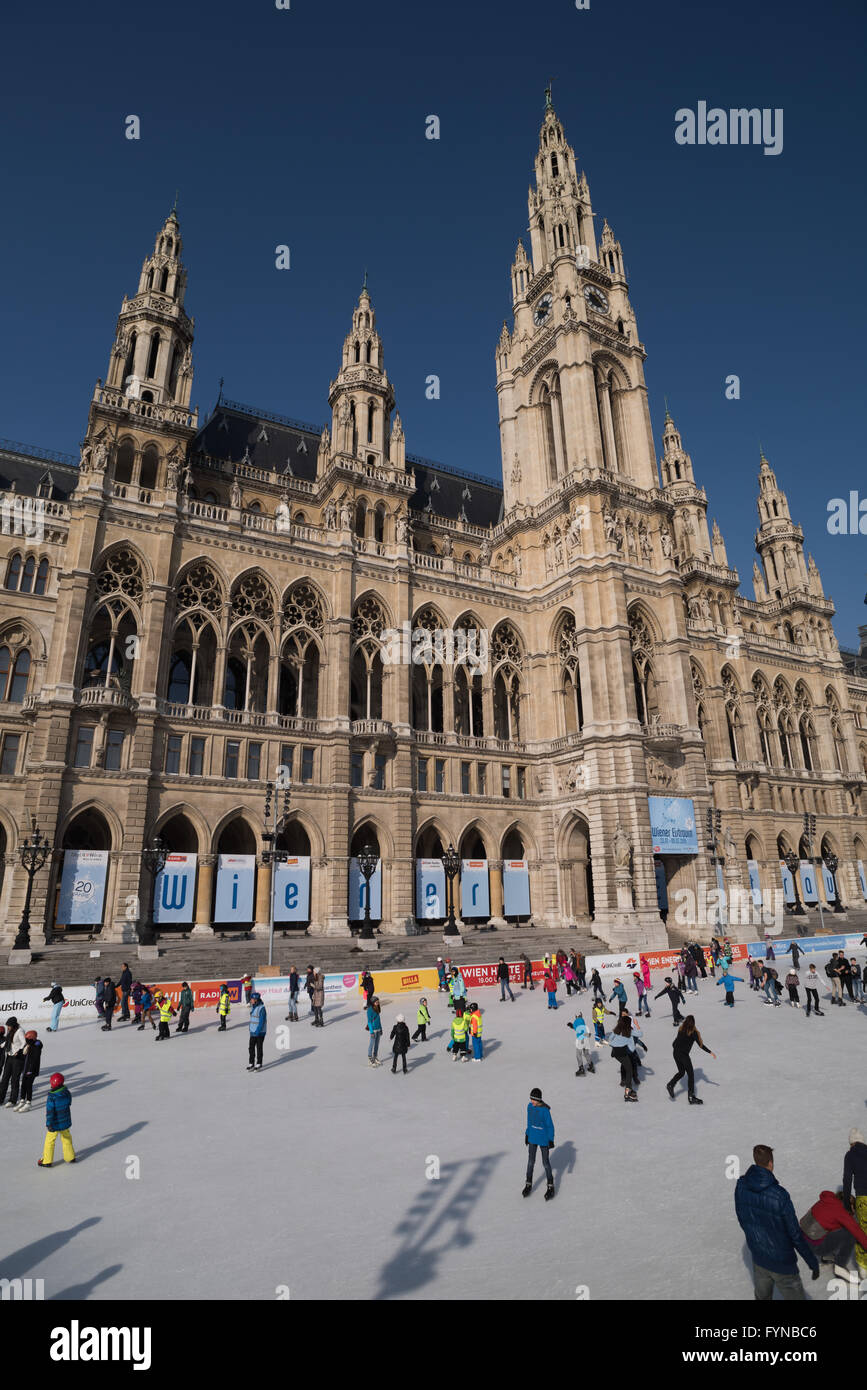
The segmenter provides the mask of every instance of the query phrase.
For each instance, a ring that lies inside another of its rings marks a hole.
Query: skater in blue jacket
[[[249,1063],[247,1067],[247,1071],[261,1070],[263,1066],[263,1050],[265,1037],[267,1029],[267,1012],[259,992],[252,992],[250,1000],[249,1033]]]
[[[592,1074],[595,1072],[595,1068],[592,1054],[588,1048],[588,1029],[582,1013],[580,1011],[573,1021],[565,1025],[573,1030],[576,1050],[576,1060],[579,1064],[575,1074],[579,1076],[585,1075],[585,1070]]]
[[[525,1143],[528,1147],[526,1179],[522,1194],[526,1198],[532,1190],[532,1180],[537,1148],[540,1152],[547,1179],[545,1201],[554,1197],[554,1180],[549,1158],[550,1151],[554,1146],[554,1125],[549,1106],[542,1100],[542,1091],[538,1088],[532,1088],[527,1109],[527,1121],[525,1133]]]
[[[723,984],[725,991],[725,1005],[734,1007],[734,982],[743,982],[742,978],[726,972],[716,983],[718,987]]]

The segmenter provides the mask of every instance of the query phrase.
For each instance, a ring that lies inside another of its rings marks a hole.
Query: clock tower
[[[530,254],[520,240],[512,267],[513,327],[505,324],[496,349],[497,383],[506,516],[518,501],[537,505],[571,473],[590,469],[616,476],[646,489],[658,485],[643,367],[644,351],[629,298],[621,247],[606,221],[597,247],[589,187],[553,107],[549,87],[535,164],[535,185],[528,192]]]

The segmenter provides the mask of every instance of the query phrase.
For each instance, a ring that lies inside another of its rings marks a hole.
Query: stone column
[[[489,876],[491,907],[490,925],[500,928],[506,927],[508,925],[503,915],[503,907],[504,903],[503,890],[502,860],[489,861]]]
[[[271,864],[264,862],[260,854],[256,859],[257,869],[255,899],[255,915],[254,936],[267,938],[270,926],[271,891],[273,868]]]
[[[213,934],[211,915],[216,855],[209,854],[198,856],[198,875],[195,910],[195,922],[191,935],[196,936],[209,936]]]

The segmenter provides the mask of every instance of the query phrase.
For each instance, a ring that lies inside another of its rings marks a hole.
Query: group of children
[[[0,1107],[9,1108],[18,1113],[25,1113],[31,1110],[33,1086],[41,1065],[42,1044],[35,1029],[23,1030],[15,1016],[10,1014],[0,1034]]]

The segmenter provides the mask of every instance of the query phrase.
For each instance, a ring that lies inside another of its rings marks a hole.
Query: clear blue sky
[[[851,647],[865,612],[866,537],[831,537],[826,529],[828,499],[867,487],[864,464],[864,9],[853,0],[815,4],[743,1],[706,8],[680,0],[592,0],[589,12],[566,0],[415,4],[402,0],[294,0],[285,12],[268,0],[123,6],[98,0],[81,9],[50,1],[4,25],[3,305],[0,436],[74,453],[83,435],[94,380],[105,375],[120,298],[135,291],[140,265],[178,190],[191,313],[196,320],[194,401],[207,413],[222,375],[232,398],[315,422],[327,418],[327,396],[365,266],[410,451],[499,477],[493,350],[509,301],[509,265],[526,223],[526,201],[547,79],[553,76],[555,105],[590,183],[598,228],[606,215],[624,247],[646,364],[658,453],[665,393],[750,597],[760,439],[838,607],[837,637]],[[754,147],[683,147],[674,143],[675,110],[708,105],[784,108],[784,150],[775,158]],[[442,399],[426,401],[423,382],[430,372],[442,379]],[[141,116],[142,140],[124,139],[124,117]],[[275,270],[274,247],[291,246],[292,270]],[[724,377],[740,375],[742,399],[725,400]],[[441,118],[440,142],[424,139],[425,116]]]

